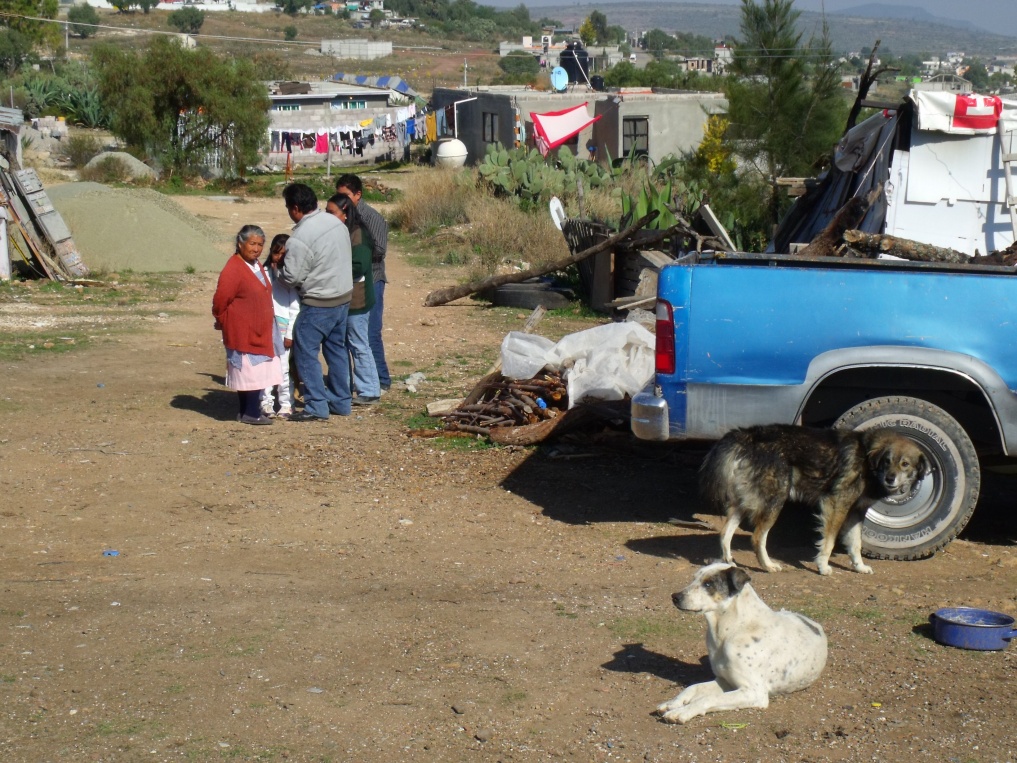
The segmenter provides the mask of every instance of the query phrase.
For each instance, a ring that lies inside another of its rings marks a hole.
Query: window
[[[282,104],[277,104],[273,105],[273,111],[300,111],[300,104],[288,104],[284,103]]]
[[[622,128],[622,145],[623,157],[627,157],[634,149],[634,156],[647,156],[649,152],[648,134],[648,117],[624,117]]]
[[[330,101],[330,108],[333,110],[343,110],[366,109],[367,107],[366,101],[360,100],[345,100],[341,101],[337,100]]]
[[[499,121],[497,113],[482,112],[483,124],[483,141],[486,143],[495,143],[499,141],[498,132]]]

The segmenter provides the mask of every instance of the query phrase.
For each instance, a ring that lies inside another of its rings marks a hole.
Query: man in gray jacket
[[[281,274],[283,280],[296,288],[300,294],[301,308],[293,328],[293,354],[297,370],[304,385],[304,412],[290,418],[297,421],[319,421],[328,419],[330,414],[350,415],[352,402],[349,361],[346,339],[347,316],[353,288],[352,275],[352,249],[347,227],[337,218],[318,209],[318,201],[313,189],[303,184],[291,184],[284,189],[283,196],[290,218],[296,224],[288,240]],[[327,378],[323,381],[319,350],[324,356],[327,366]]]

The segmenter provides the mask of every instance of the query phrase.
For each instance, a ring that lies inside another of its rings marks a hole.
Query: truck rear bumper
[[[631,430],[636,437],[646,440],[665,441],[670,438],[670,426],[668,405],[666,400],[657,394],[652,386],[635,395],[632,399],[631,408]]]

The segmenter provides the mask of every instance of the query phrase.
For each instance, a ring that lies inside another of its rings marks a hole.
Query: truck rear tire
[[[877,559],[912,560],[930,556],[953,540],[969,521],[977,503],[980,486],[980,469],[977,454],[969,437],[958,421],[941,408],[921,399],[895,396],[870,399],[845,412],[833,426],[850,429],[890,428],[900,432],[916,442],[929,462],[930,471],[907,497],[880,501],[867,511],[862,531],[862,550],[865,555]]]

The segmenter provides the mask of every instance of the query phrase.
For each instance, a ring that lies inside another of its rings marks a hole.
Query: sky
[[[882,0],[884,4],[919,8],[946,21],[955,20],[965,20],[982,28],[1017,37],[1017,0],[908,0]],[[841,12],[851,8],[872,3],[880,0],[796,0],[795,7],[803,11],[821,11],[825,8],[827,12]],[[597,6],[596,0],[582,0],[578,2],[563,2],[556,3],[551,0],[522,0],[529,8],[546,7],[561,7],[570,5]],[[521,0],[477,0],[478,4],[499,7],[517,7]],[[689,0],[699,4],[708,4],[740,6],[739,0]],[[620,2],[624,0],[604,0],[602,4],[605,8],[613,2]],[[669,0],[677,5],[682,4],[680,0]]]

